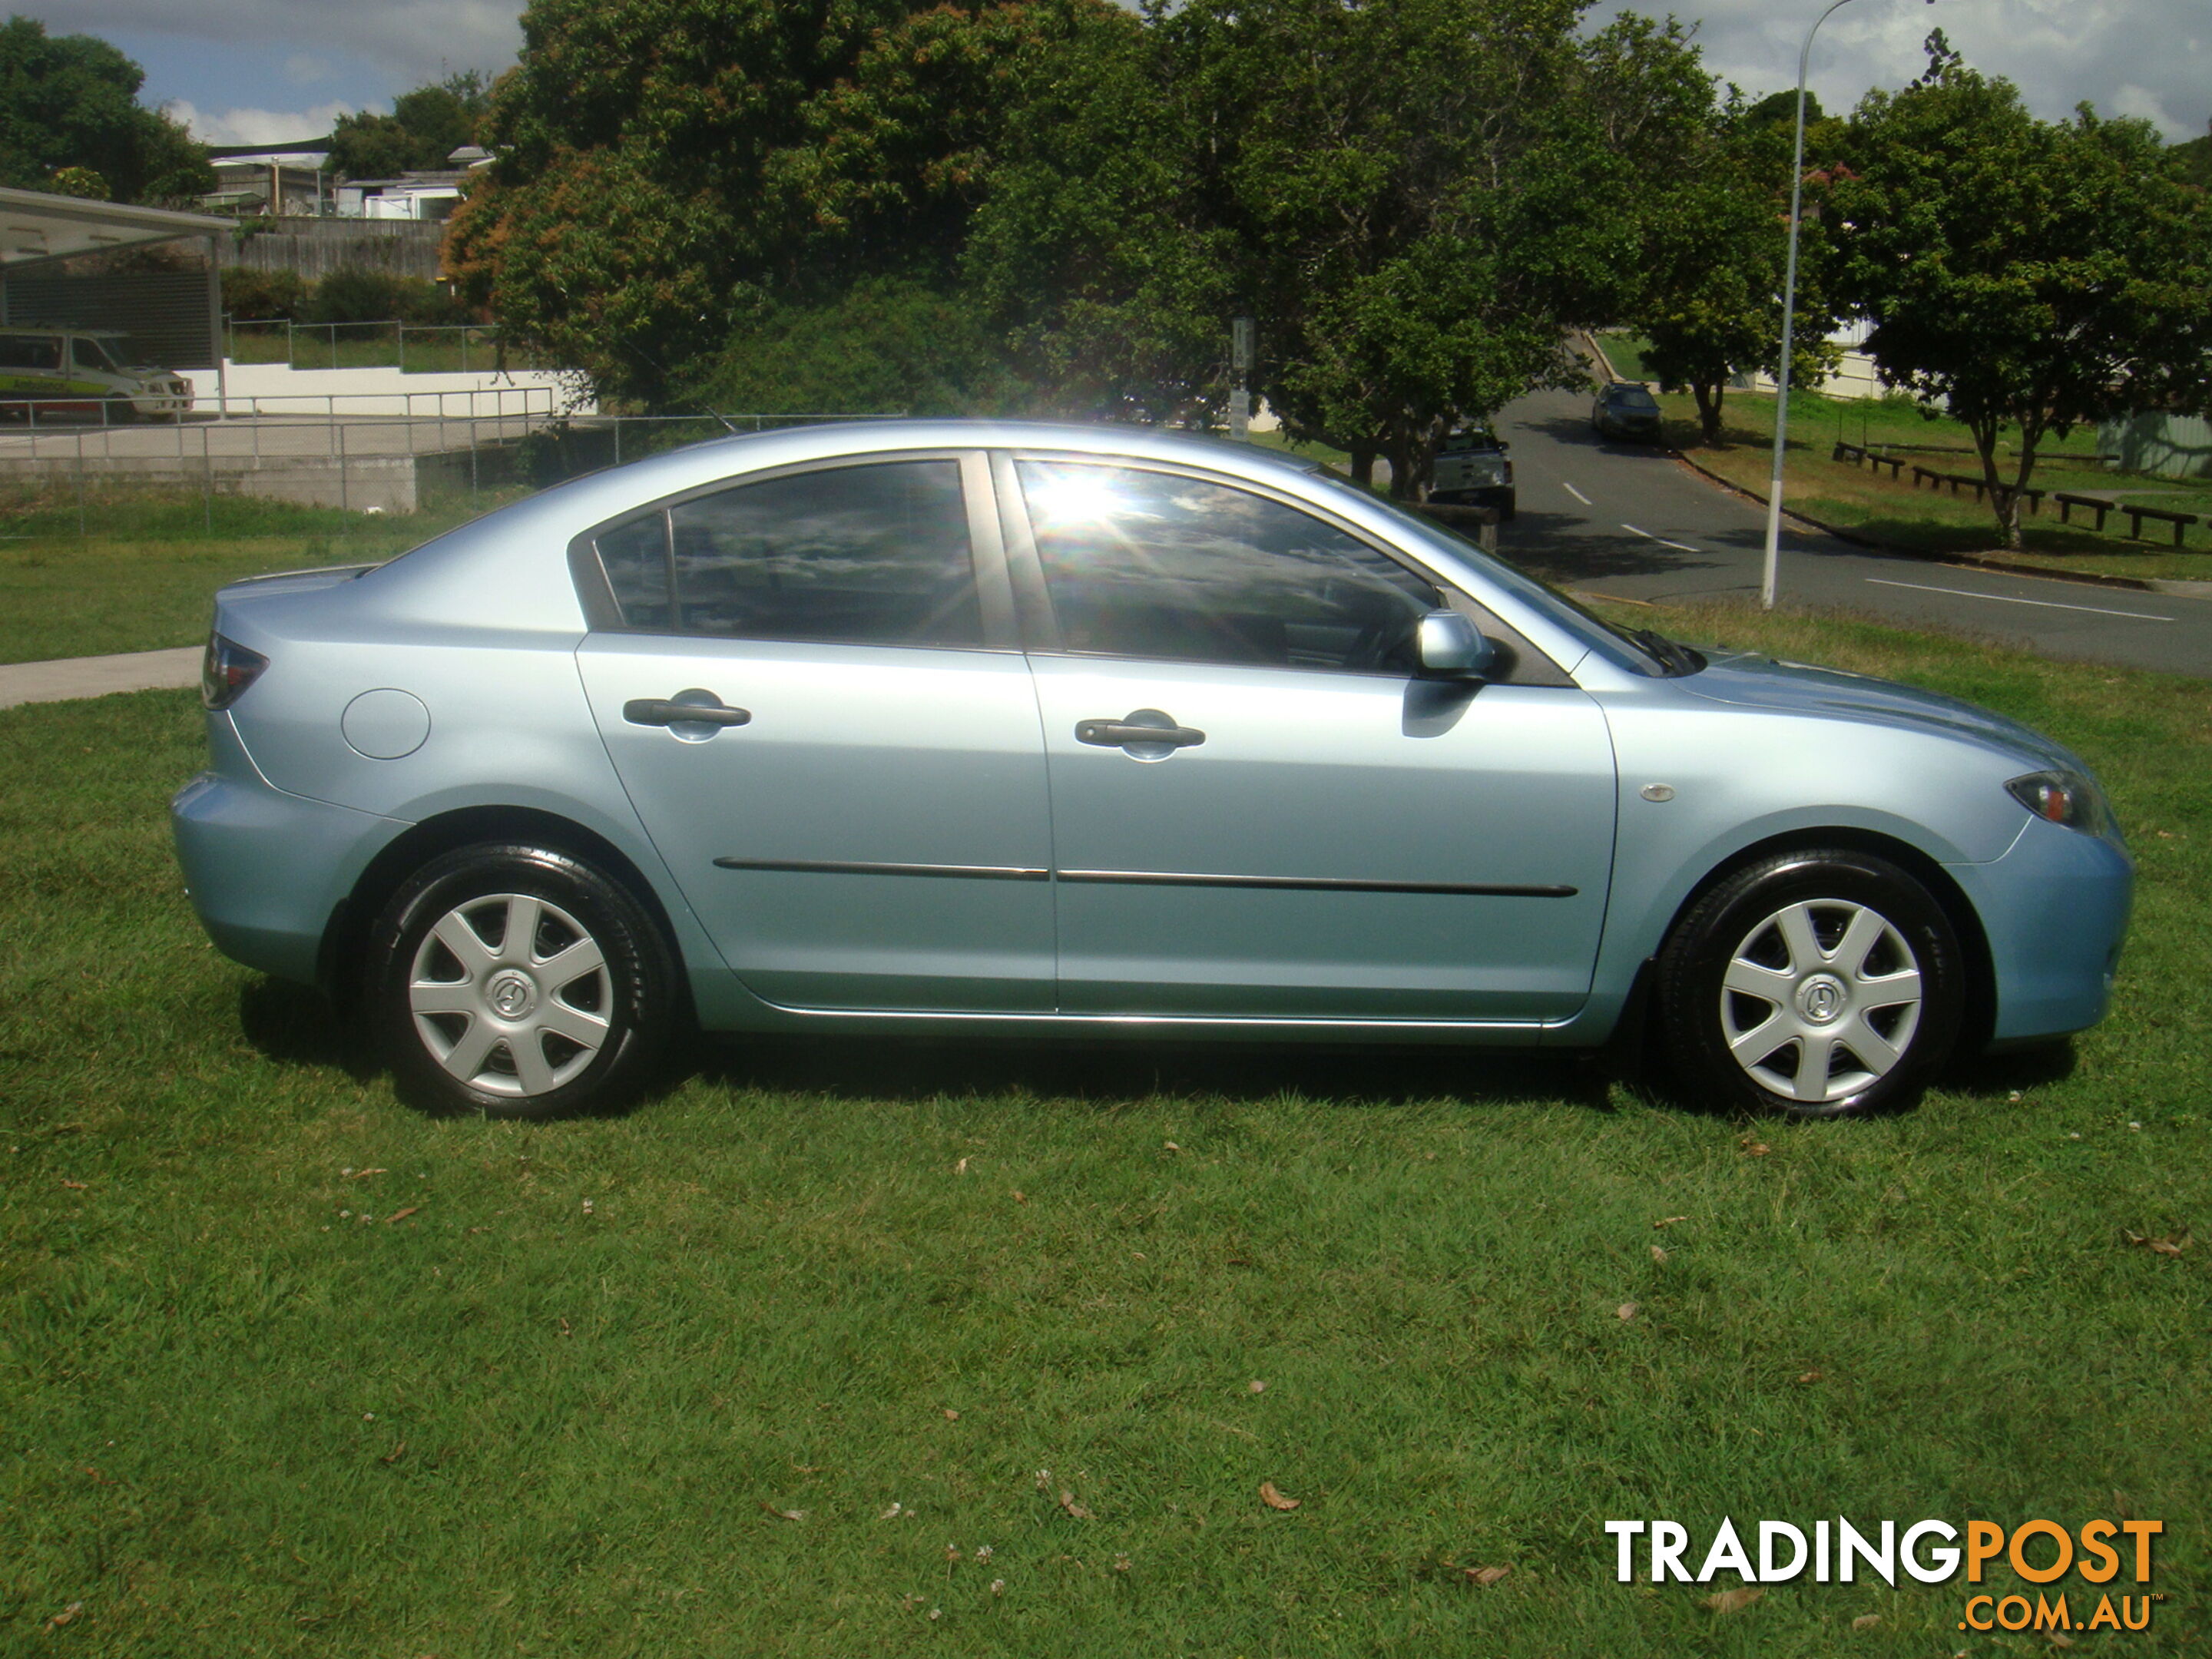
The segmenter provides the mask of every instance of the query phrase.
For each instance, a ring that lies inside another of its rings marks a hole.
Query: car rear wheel
[[[1702,896],[1682,917],[1659,957],[1658,994],[1664,1045],[1679,1083],[1728,1106],[1814,1118],[1858,1115],[1911,1103],[1948,1054],[1960,1028],[1965,1001],[1964,967],[1956,934],[1941,905],[1916,878],[1879,856],[1832,848],[1776,855],[1735,873]]]
[[[653,1081],[678,1015],[675,968],[660,932],[628,890],[588,864],[559,850],[520,844],[488,844],[459,848],[429,862],[394,894],[372,935],[372,1016],[378,1045],[404,1097],[430,1109],[516,1118],[554,1117],[608,1109],[630,1098]]]

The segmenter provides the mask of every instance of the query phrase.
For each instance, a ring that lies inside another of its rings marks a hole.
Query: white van
[[[180,419],[192,404],[191,383],[171,370],[128,362],[127,335],[117,331],[0,324],[0,418],[21,419],[59,414],[78,415],[118,423],[135,419]]]

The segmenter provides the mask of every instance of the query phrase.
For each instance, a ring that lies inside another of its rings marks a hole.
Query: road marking
[[[2030,599],[1881,579],[1867,578],[1868,583],[1992,601],[2063,610],[2161,623],[2173,623],[2176,618],[2112,609]]]
[[[1579,501],[1585,505],[1592,505],[1591,501],[1571,483],[1562,481],[1563,487]]]
[[[1693,546],[1666,538],[1632,525],[1623,522],[1621,527],[1636,534],[1657,542],[1665,546],[1688,552],[1697,552],[1700,550]]]

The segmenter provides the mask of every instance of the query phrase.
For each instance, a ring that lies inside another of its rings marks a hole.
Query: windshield
[[[1657,405],[1650,393],[1641,386],[1624,386],[1614,388],[1610,399],[1619,406],[1640,410],[1656,409]]]
[[[1635,673],[1658,678],[1695,672],[1705,665],[1702,657],[1649,630],[1631,630],[1616,626],[1569,595],[1483,550],[1477,543],[1439,521],[1413,514],[1324,471],[1315,475],[1315,481],[1357,499],[1363,506],[1383,512],[1419,537],[1448,543],[1453,553],[1501,586],[1589,644],[1616,665]]]

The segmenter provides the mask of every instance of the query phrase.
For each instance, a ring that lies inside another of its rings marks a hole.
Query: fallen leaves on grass
[[[1280,1511],[1292,1510],[1300,1507],[1302,1500],[1287,1496],[1279,1490],[1271,1480],[1261,1483],[1259,1488],[1259,1494],[1262,1501],[1270,1508]]]
[[[1874,1628],[1881,1623],[1881,1615],[1871,1613],[1866,1613],[1851,1620],[1851,1628],[1856,1631],[1863,1631]]]
[[[392,1465],[404,1456],[408,1448],[408,1443],[404,1438],[398,1441],[391,1451],[380,1457],[379,1463],[387,1466]]]
[[[1510,1565],[1490,1565],[1479,1567],[1468,1567],[1463,1570],[1465,1577],[1476,1586],[1486,1588],[1499,1583],[1513,1571]]]
[[[385,1218],[385,1224],[390,1225],[403,1220],[417,1213],[421,1206],[409,1206],[402,1208]]]
[[[947,1421],[957,1421],[961,1414],[958,1410],[949,1407],[941,1408],[943,1415]]]
[[[1093,1519],[1093,1512],[1078,1502],[1072,1491],[1063,1489],[1059,1497],[1059,1505],[1071,1517],[1079,1519]]]
[[[1686,1221],[1691,1218],[1685,1215],[1674,1215],[1662,1218],[1651,1224],[1654,1230],[1662,1230],[1680,1222]]]
[[[1012,1197],[1014,1202],[1020,1205],[1025,1205],[1028,1201],[1025,1194],[1020,1190],[1017,1189],[1012,1191]]]
[[[2191,1241],[2191,1231],[2185,1226],[2178,1233],[2154,1237],[2124,1229],[2124,1236],[2130,1244],[2143,1247],[2154,1253],[2169,1256],[2179,1256],[2188,1248]]]
[[[388,1169],[381,1167],[371,1167],[358,1170],[348,1169],[342,1170],[341,1174],[347,1178],[359,1180],[389,1173]]]
[[[1669,1259],[1668,1252],[1660,1246],[1655,1244],[1650,1247],[1650,1252],[1654,1262],[1663,1266]]]
[[[82,1612],[83,1604],[81,1601],[70,1603],[64,1609],[50,1618],[46,1622],[48,1627],[60,1627],[73,1622]]]
[[[64,1188],[79,1191],[88,1190],[88,1183],[64,1178],[59,1182],[59,1185]]]
[[[805,1518],[805,1511],[795,1509],[780,1509],[763,1500],[760,1504],[761,1510],[772,1516],[793,1522],[803,1522]]]
[[[1816,1383],[1823,1380],[1823,1372],[1816,1368],[1802,1374],[1797,1378],[1799,1384],[1810,1384]]]
[[[895,1501],[879,1513],[878,1521],[890,1520],[898,1517],[904,1509],[902,1503]]]
[[[955,1167],[955,1172],[957,1176],[964,1176],[967,1171],[969,1159],[963,1156],[957,1162]]]
[[[1263,1379],[1254,1378],[1248,1384],[1248,1392],[1256,1395],[1265,1392],[1267,1385]]]
[[[1763,1157],[1770,1154],[1771,1147],[1751,1136],[1747,1135],[1739,1140],[1739,1146],[1747,1157]]]
[[[1731,1613],[1749,1607],[1763,1598],[1764,1589],[1742,1587],[1717,1593],[1704,1599],[1703,1605],[1717,1613]]]
[[[1639,1312],[1639,1304],[1629,1301],[1620,1305],[1616,1311],[1618,1318],[1624,1322],[1632,1321]]]

